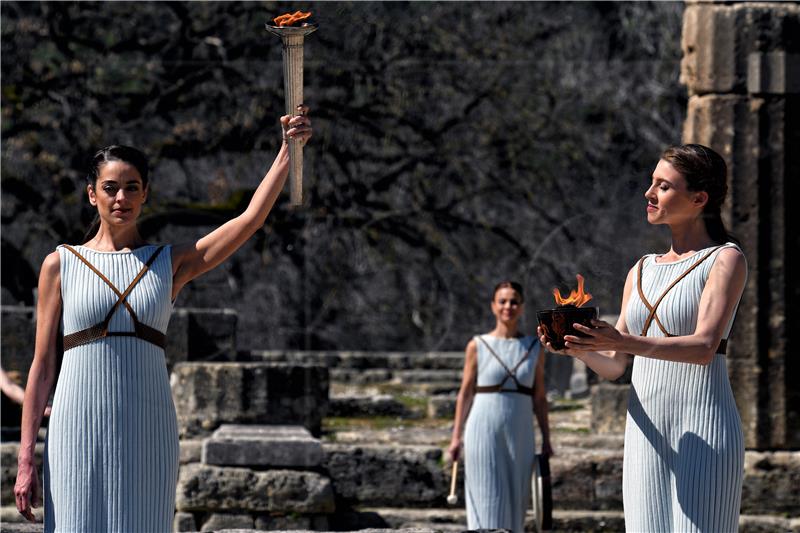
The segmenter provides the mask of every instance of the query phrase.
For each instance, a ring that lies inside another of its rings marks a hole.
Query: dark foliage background
[[[641,254],[667,246],[666,234],[646,224],[642,193],[662,148],[678,141],[686,106],[685,90],[678,84],[682,3],[123,3],[2,3],[2,302],[31,304],[40,262],[60,242],[79,242],[92,214],[84,195],[85,160],[100,147],[117,142],[142,147],[151,157],[154,189],[140,228],[149,240],[173,242],[196,238],[242,210],[278,148],[283,97],[280,43],[263,25],[276,14],[310,7],[321,28],[306,41],[306,100],[311,107],[316,135],[306,151],[307,207],[291,210],[283,196],[264,228],[227,263],[183,291],[178,306],[231,306],[240,312],[239,343],[243,348],[461,349],[470,336],[493,326],[488,304],[492,285],[505,278],[522,280],[528,293],[528,327],[534,326],[534,309],[552,306],[551,288],[574,286],[574,274],[582,273],[602,312],[617,312],[626,272]]]

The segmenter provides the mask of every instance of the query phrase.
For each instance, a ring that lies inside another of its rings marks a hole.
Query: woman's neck
[[[136,248],[145,244],[145,242],[140,235],[136,226],[121,228],[114,228],[101,223],[100,227],[94,237],[85,243],[86,246],[101,251],[116,251]]]
[[[671,248],[670,253],[679,256],[691,252],[706,248],[715,244],[709,235],[702,219],[699,217],[685,223],[670,225],[671,237]]]
[[[489,334],[496,337],[505,338],[514,338],[519,337],[519,333],[518,328],[516,323],[510,324],[506,324],[501,322],[497,322],[494,330]]]

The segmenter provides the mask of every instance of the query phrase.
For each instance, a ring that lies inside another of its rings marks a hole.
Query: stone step
[[[445,389],[445,392],[457,391],[461,381],[461,370],[449,369],[401,369],[401,370],[382,368],[356,369],[345,368],[330,368],[330,378],[333,383],[350,384],[359,384],[363,385],[387,383],[410,385],[430,384],[439,386],[439,390]]]
[[[312,437],[309,431],[301,426],[227,425],[218,428],[211,437],[203,441],[202,450],[202,462],[209,465],[232,466],[312,469],[320,465],[323,459],[323,451],[320,441]]]
[[[324,457],[321,467],[324,476],[311,472],[286,471],[298,487],[307,485],[319,494],[319,502],[255,502],[255,508],[265,507],[291,511],[294,504],[302,507],[310,504],[316,513],[326,508],[330,493],[347,505],[368,506],[400,505],[410,508],[444,507],[449,484],[449,467],[443,450],[450,438],[447,427],[417,428],[404,434],[384,433],[385,444],[340,441],[322,444]],[[611,449],[596,449],[560,444],[551,462],[553,497],[558,509],[618,510],[622,508],[622,446]],[[747,451],[745,455],[745,474],[742,497],[742,513],[747,514],[771,514],[800,518],[795,492],[800,483],[800,451],[763,452]],[[246,490],[256,483],[269,487],[276,482],[270,474],[284,470],[254,471],[246,468],[243,475],[230,477],[208,465],[189,463],[181,465],[181,476],[187,487],[193,482],[199,491],[208,483],[226,483],[236,490]],[[18,443],[3,443],[0,447],[2,462],[2,505],[14,505],[13,488],[15,480]],[[196,496],[187,488],[184,500],[191,500],[184,506],[187,510],[201,507],[203,497]],[[435,432],[441,440],[440,445],[419,445],[427,432]],[[378,432],[367,435],[380,443]],[[37,446],[37,455],[41,461],[42,443]],[[463,475],[459,475],[458,490],[462,490]],[[195,459],[197,451],[196,440],[192,447]],[[400,441],[409,441],[412,445],[400,445]]]
[[[389,394],[366,395],[356,394],[345,394],[341,395],[331,395],[328,411],[328,417],[378,417],[419,418],[425,415],[420,409],[413,409],[408,405]]]
[[[463,370],[464,352],[380,352],[358,351],[297,351],[275,350],[253,350],[239,353],[239,359],[243,360],[273,362],[309,364],[320,364],[329,368],[361,370],[372,369],[402,370],[423,369],[434,370],[438,369]]]
[[[360,510],[366,527],[379,527],[383,525],[396,529],[419,527],[445,532],[466,530],[466,514],[462,503],[460,508],[414,509],[388,508],[364,508]],[[589,511],[585,510],[553,510],[553,533],[586,533],[616,531],[624,531],[624,515],[622,511],[616,510]],[[775,533],[789,531],[800,531],[800,518],[790,518],[768,515],[741,515],[739,522],[739,533]],[[533,514],[528,510],[525,528],[526,533],[535,531]]]
[[[285,531],[323,531],[332,526],[350,525],[345,529],[336,526],[336,531],[358,530],[362,532],[401,531],[409,533],[462,531],[466,529],[466,518],[464,508],[431,509],[365,508],[355,512],[346,512],[339,515],[319,515],[315,517],[271,517],[255,518],[233,515],[210,515],[203,524],[203,531],[236,531],[232,527],[247,525],[249,533]],[[553,515],[553,533],[588,533],[624,530],[624,517],[622,511],[590,511],[574,510],[570,511],[554,510]],[[800,531],[800,519],[766,515],[741,515],[739,521],[739,533],[771,533]],[[13,506],[0,507],[0,533],[39,533],[43,531],[41,509],[34,511],[39,523],[34,524],[26,522]],[[534,532],[533,517],[530,511],[526,519],[526,532]],[[185,518],[185,513],[178,513],[175,518]],[[175,531],[196,531],[192,529],[179,529]]]

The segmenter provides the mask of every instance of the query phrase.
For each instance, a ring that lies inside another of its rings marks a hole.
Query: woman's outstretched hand
[[[312,136],[311,122],[307,115],[309,110],[308,106],[301,104],[297,108],[298,115],[285,115],[280,118],[280,122],[282,127],[283,137],[283,142],[288,142],[289,139],[299,141],[301,146],[304,146]]]
[[[619,351],[623,338],[622,334],[610,323],[600,320],[593,319],[591,328],[577,323],[573,324],[575,329],[587,335],[587,337],[579,337],[570,335],[564,336],[565,344],[568,349],[582,351]]]

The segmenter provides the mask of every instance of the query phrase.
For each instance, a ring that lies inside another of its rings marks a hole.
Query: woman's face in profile
[[[645,193],[647,201],[647,220],[652,224],[677,224],[690,221],[701,214],[708,197],[707,193],[689,191],[685,178],[668,161],[660,160],[652,175],[652,183]]]
[[[495,294],[492,303],[492,311],[496,318],[500,322],[512,322],[518,319],[522,313],[523,309],[523,303],[521,297],[514,289],[506,287],[498,290]]]

